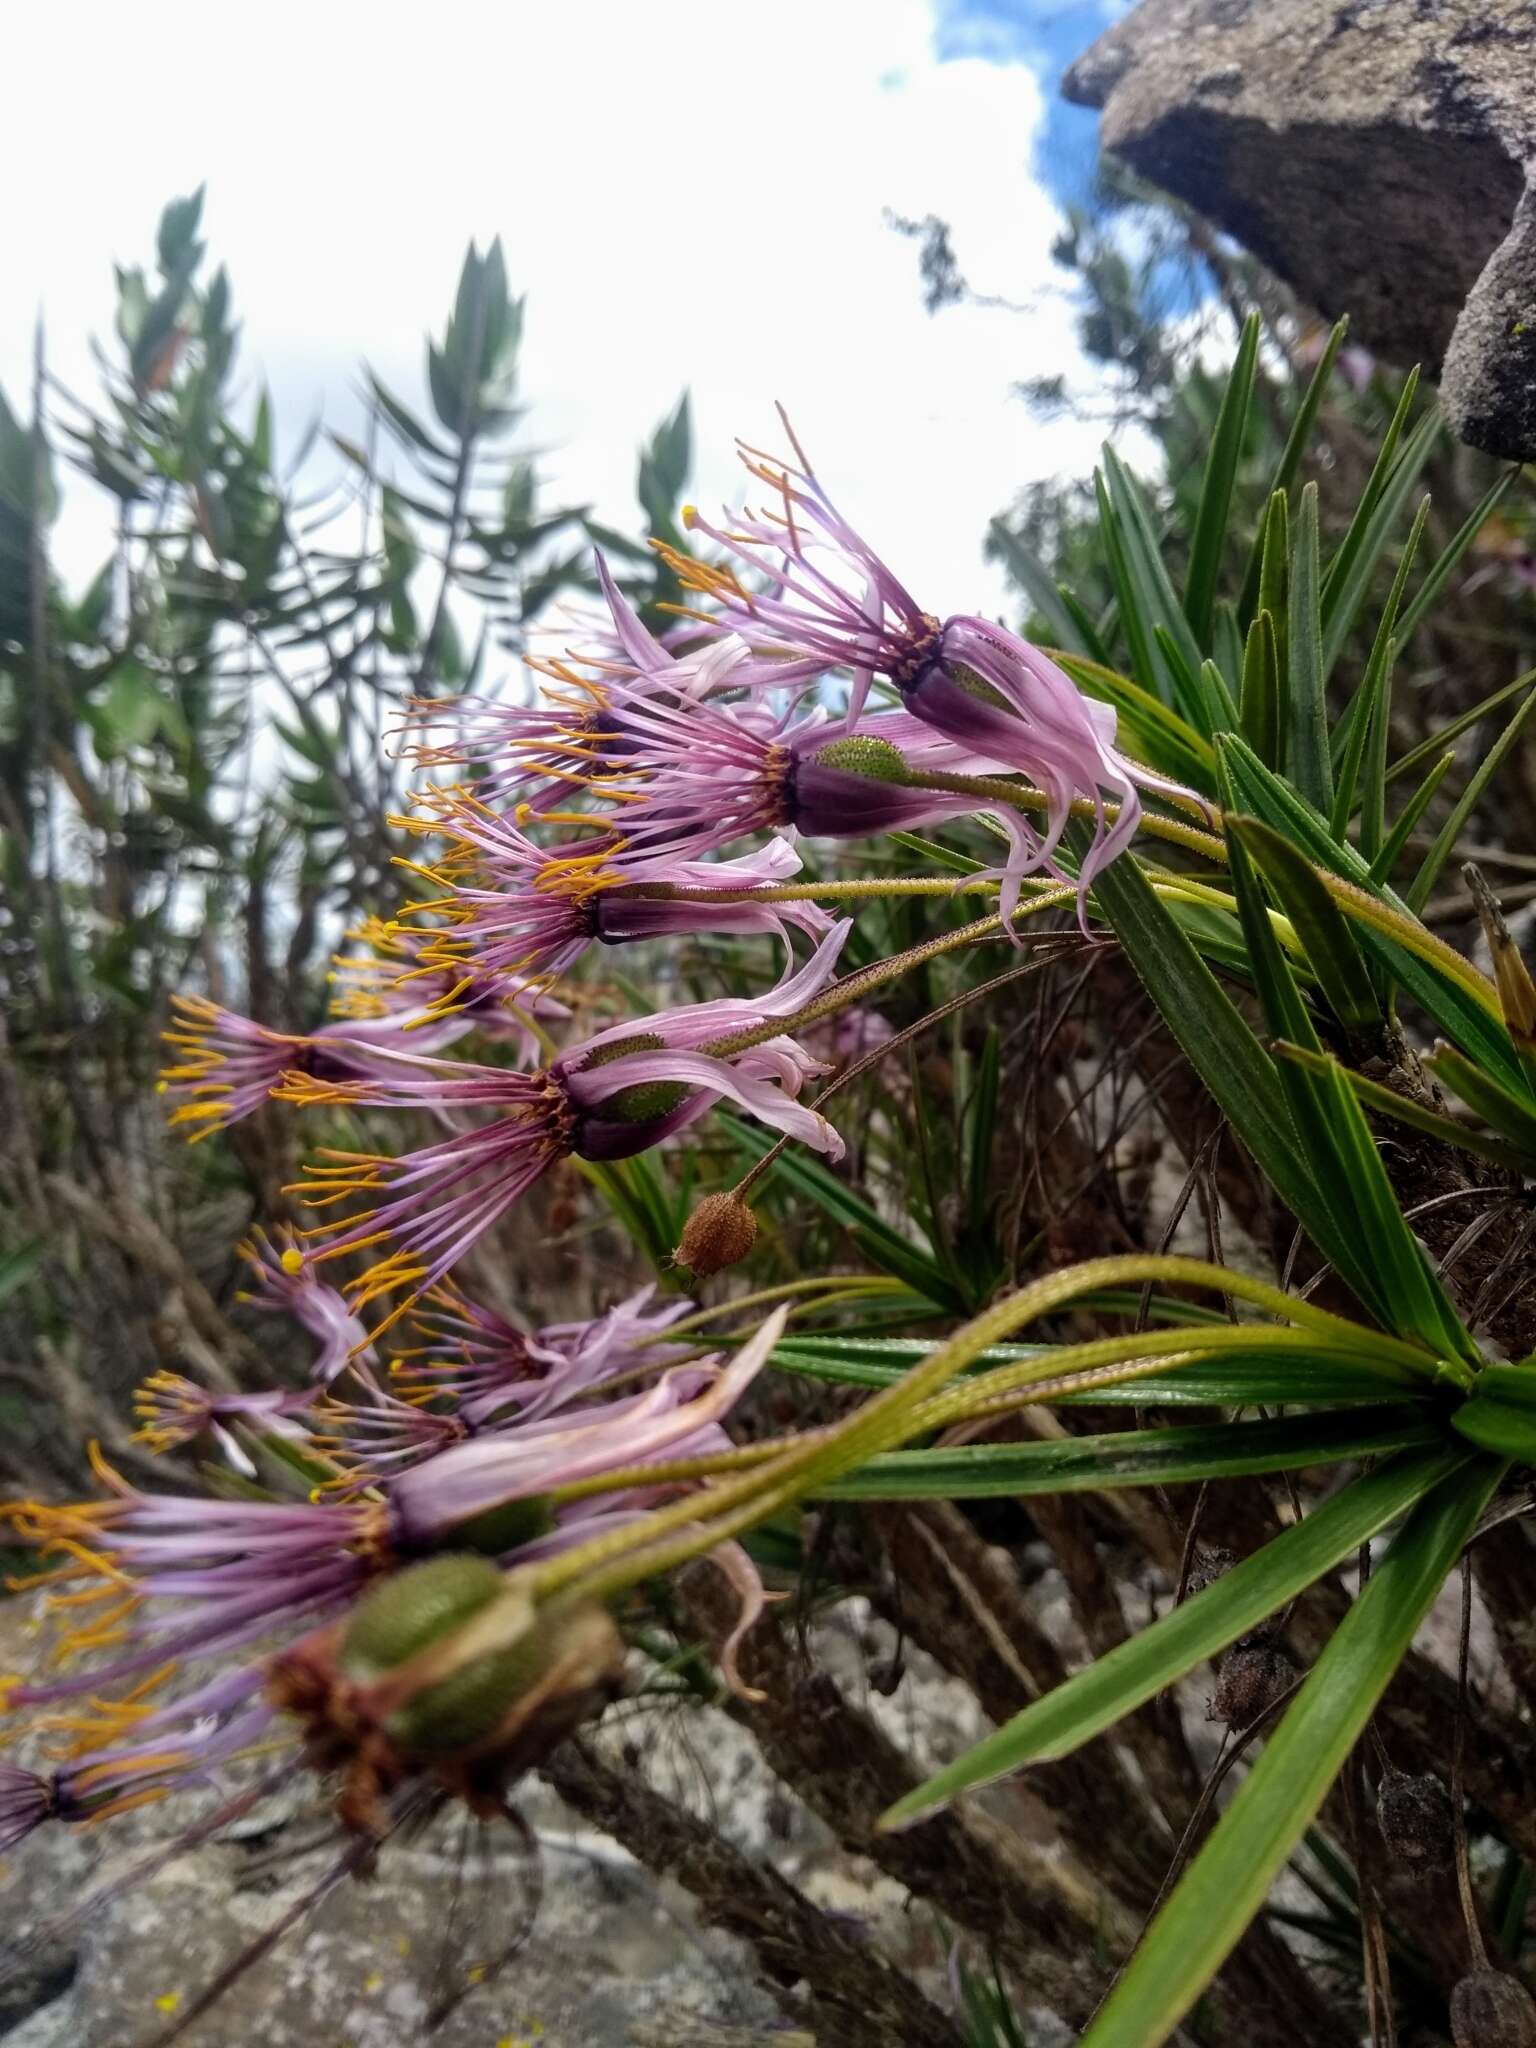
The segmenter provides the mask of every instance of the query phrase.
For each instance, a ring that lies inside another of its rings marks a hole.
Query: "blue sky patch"
[[[935,50],[941,61],[975,58],[996,62],[1025,62],[1038,74],[1045,92],[1045,117],[1033,151],[1033,170],[1047,190],[1063,204],[1083,198],[1096,156],[1097,114],[1063,102],[1058,87],[1063,70],[1126,8],[1122,0],[935,0]]]

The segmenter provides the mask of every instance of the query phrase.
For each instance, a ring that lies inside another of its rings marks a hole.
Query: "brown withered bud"
[[[1219,1668],[1216,1689],[1209,1706],[1207,1719],[1225,1722],[1236,1734],[1246,1730],[1283,1696],[1297,1676],[1297,1668],[1287,1651],[1275,1641],[1242,1641],[1230,1650]]]
[[[1206,1590],[1224,1576],[1237,1562],[1236,1553],[1227,1547],[1201,1544],[1196,1546],[1191,1560],[1185,1587],[1185,1597],[1190,1598]]]
[[[1480,1969],[1461,1979],[1451,1992],[1450,2017],[1454,2048],[1536,2048],[1536,2002],[1516,1977],[1490,1969]]]
[[[1528,1052],[1536,1048],[1536,984],[1527,968],[1495,898],[1478,868],[1469,862],[1461,871],[1472,895],[1490,952],[1491,962],[1505,1020],[1517,1049]]]
[[[1398,1866],[1411,1876],[1426,1876],[1452,1868],[1455,1855],[1455,1831],[1452,1805],[1448,1791],[1440,1779],[1432,1773],[1413,1775],[1394,1769],[1385,1770],[1377,1791],[1377,1820],[1387,1850]]]
[[[688,1219],[674,1256],[678,1264],[688,1267],[698,1278],[706,1278],[743,1260],[750,1254],[757,1236],[757,1222],[753,1210],[733,1193],[718,1193],[703,1197]]]

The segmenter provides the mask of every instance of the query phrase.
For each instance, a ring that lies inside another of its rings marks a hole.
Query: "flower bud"
[[[1482,1968],[1461,1979],[1450,1994],[1450,2021],[1455,2048],[1536,2048],[1536,2003],[1517,1978],[1502,1972]]]
[[[1455,1854],[1455,1831],[1452,1804],[1444,1784],[1432,1773],[1412,1775],[1391,1768],[1384,1772],[1377,1791],[1377,1821],[1388,1852],[1405,1872],[1414,1876],[1427,1875],[1451,1868]]]
[[[1469,862],[1461,871],[1472,895],[1488,947],[1504,1018],[1517,1049],[1528,1051],[1536,1047],[1536,987],[1495,898],[1478,868]]]
[[[731,1192],[706,1195],[690,1214],[675,1253],[676,1262],[689,1268],[698,1278],[706,1278],[743,1260],[751,1253],[757,1237],[757,1218],[748,1204]]]
[[[1284,1695],[1296,1677],[1296,1666],[1285,1649],[1272,1641],[1246,1641],[1233,1646],[1219,1668],[1217,1687],[1209,1708],[1208,1719],[1226,1722],[1235,1734],[1249,1728]]]

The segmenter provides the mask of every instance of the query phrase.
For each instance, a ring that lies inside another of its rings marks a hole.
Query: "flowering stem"
[[[979,801],[1037,813],[1049,812],[1049,799],[1041,792],[1001,778],[969,776],[939,771],[920,773],[908,771],[901,786],[976,796]],[[1140,829],[1149,835],[1176,843],[1220,865],[1228,865],[1227,851],[1223,841],[1212,833],[1143,810]],[[1110,801],[1101,805],[1079,798],[1069,806],[1073,815],[1095,821],[1100,815],[1111,824],[1120,816],[1120,806]],[[1212,805],[1209,809],[1212,822],[1220,828],[1223,815]]]
[[[1325,1355],[1407,1385],[1423,1371],[1424,1355],[1388,1339],[1379,1344],[1375,1333],[1356,1332],[1350,1339],[1284,1324],[1248,1324],[1192,1330],[1180,1327],[1089,1340],[1074,1345],[1045,1349],[1035,1356],[971,1376],[913,1407],[901,1432],[904,1439],[976,1420],[985,1420],[1074,1393],[1105,1388],[1239,1349]],[[789,1448],[805,1449],[833,1439],[839,1425],[831,1424],[771,1443],[750,1445],[707,1457],[629,1468],[552,1489],[552,1499],[562,1501],[611,1488],[681,1482],[757,1466]]]
[[[1129,1254],[1089,1261],[1037,1280],[979,1315],[894,1384],[876,1395],[846,1420],[814,1433],[747,1470],[651,1513],[638,1544],[634,1528],[617,1529],[529,1570],[523,1582],[539,1601],[578,1581],[583,1593],[599,1599],[688,1560],[944,1419],[957,1419],[938,1395],[980,1355],[1028,1324],[1097,1289],[1152,1280],[1224,1291],[1298,1327],[1273,1336],[1299,1348],[1307,1337],[1334,1351],[1347,1343],[1357,1358],[1367,1353],[1390,1373],[1396,1367],[1422,1376],[1438,1369],[1428,1353],[1382,1333],[1369,1331],[1261,1281],[1208,1262],[1178,1256]],[[967,1402],[997,1400],[1001,1375],[1015,1394],[1022,1375],[1035,1374],[1034,1399],[1055,1379],[1065,1358],[1117,1349],[1122,1357],[1155,1343],[1181,1355],[1210,1346],[1199,1331],[1180,1330],[1101,1340],[1002,1368],[963,1390]],[[1244,1326],[1240,1339],[1245,1345],[1263,1332]],[[1227,1345],[1236,1341],[1230,1330],[1210,1334]]]
[[[733,889],[654,883],[621,884],[604,890],[604,897],[706,903],[797,901],[811,899],[859,901],[883,898],[930,897],[970,893],[997,893],[997,880],[928,878],[874,878],[859,880],[806,880]]]
[[[639,1339],[639,1345],[667,1344],[722,1316],[767,1306],[795,1296],[831,1292],[840,1296],[856,1293],[861,1295],[900,1294],[906,1292],[904,1283],[883,1275],[834,1275],[813,1277],[783,1283],[710,1306]]]
[[[993,913],[848,976],[824,994],[790,1016],[772,1019],[760,1026],[706,1044],[700,1050],[712,1057],[730,1057],[782,1035],[791,1035],[865,998],[868,994],[933,959],[998,935],[1003,929],[1003,918]],[[1072,885],[1034,884],[1039,892],[1014,912],[1014,921],[1076,900],[1077,891]]]
[[[812,1101],[809,1108],[820,1112],[828,1100],[895,1051],[974,1001],[983,999],[1023,976],[1051,963],[1057,955],[1040,952],[1034,959],[952,997],[843,1068]],[[769,1147],[730,1191],[737,1200],[742,1200],[761,1177],[769,1171],[791,1142],[787,1133]]]

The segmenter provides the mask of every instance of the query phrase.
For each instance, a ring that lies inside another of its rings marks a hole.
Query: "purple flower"
[[[132,1438],[156,1453],[192,1443],[206,1434],[212,1436],[231,1465],[250,1478],[257,1468],[232,1431],[237,1424],[264,1434],[302,1436],[303,1432],[292,1419],[314,1406],[315,1395],[309,1390],[276,1390],[247,1393],[215,1392],[167,1369],[151,1375],[134,1394],[134,1416],[139,1425]]]
[[[828,983],[851,924],[842,919],[803,966],[758,998],[729,998],[688,1006],[611,1027],[572,1048],[535,1075],[403,1053],[378,1057],[371,1078],[327,1084],[303,1073],[285,1078],[278,1099],[302,1102],[341,1101],[387,1107],[496,1111],[494,1119],[399,1156],[327,1152],[296,1190],[314,1207],[326,1207],[360,1195],[385,1197],[344,1221],[306,1233],[329,1240],[304,1266],[387,1240],[394,1248],[349,1288],[354,1311],[386,1292],[406,1291],[376,1336],[437,1285],[460,1257],[560,1158],[571,1153],[599,1162],[635,1156],[689,1125],[723,1098],[834,1159],[844,1150],[831,1124],[796,1100],[805,1082],[826,1068],[783,1034],[728,1055],[706,1049],[797,1011]]]
[[[634,873],[648,856],[663,864],[668,857],[690,860],[754,834],[793,830],[811,837],[851,838],[904,829],[976,810],[975,798],[903,787],[900,778],[912,764],[902,749],[923,726],[903,713],[872,716],[850,732],[832,724],[825,712],[772,714],[759,705],[636,700],[627,717],[638,746],[637,768],[624,790],[626,808],[611,819],[615,839],[603,857]],[[934,766],[964,765],[969,759],[928,733],[927,761]],[[657,880],[677,879],[664,864],[654,870]]]
[[[779,665],[769,672],[782,685],[807,686],[831,668],[848,668],[854,677],[848,724],[857,721],[876,675],[900,682],[904,669],[922,659],[939,626],[836,509],[805,462],[798,470],[743,448],[744,464],[778,499],[771,512],[738,514],[728,529],[709,525],[692,506],[684,509],[684,522],[748,563],[768,583],[766,591],[748,589],[728,565],[704,563],[664,547],[660,552],[686,587],[713,601],[716,608],[710,623],[739,637],[762,661]]]
[[[690,1309],[686,1300],[650,1306],[656,1287],[649,1285],[599,1317],[525,1331],[445,1282],[417,1312],[414,1321],[431,1342],[417,1351],[397,1355],[394,1370],[402,1387],[448,1396],[472,1431],[480,1431],[510,1412],[519,1420],[532,1420],[569,1405],[616,1377],[627,1377],[639,1368],[660,1369],[683,1355],[683,1347],[656,1343],[655,1339]]]
[[[448,933],[370,918],[347,934],[367,948],[366,952],[334,956],[331,980],[340,990],[330,1003],[337,1033],[344,1033],[348,1020],[368,1024],[391,1020],[409,1033],[415,1050],[440,1051],[472,1028],[480,1036],[515,1047],[520,1064],[534,1064],[541,1046],[533,1025],[568,1020],[571,1011],[532,980],[505,975],[493,989],[469,974]]]
[[[4,1511],[23,1542],[66,1560],[53,1577],[87,1582],[64,1602],[91,1615],[60,1644],[65,1657],[99,1649],[112,1652],[107,1664],[77,1676],[10,1689],[10,1704],[36,1704],[100,1692],[192,1657],[225,1654],[344,1606],[377,1568],[387,1531],[379,1503],[351,1505],[212,1500],[194,1495],[146,1493],[129,1485],[97,1456],[94,1467],[111,1492],[105,1501],[61,1506],[24,1502]]]
[[[785,1311],[780,1308],[725,1368],[705,1363],[671,1368],[644,1392],[560,1416],[521,1422],[514,1430],[465,1442],[396,1477],[388,1493],[396,1542],[407,1552],[451,1542],[454,1526],[560,1487],[640,1464],[699,1456],[732,1447],[720,1425],[761,1369],[783,1330]],[[658,1497],[653,1487],[587,1496],[561,1511],[554,1532],[518,1548],[519,1557],[546,1555],[584,1537],[594,1511],[607,1519],[640,1511]]]
[[[630,724],[636,702],[695,700],[752,681],[757,669],[744,642],[717,631],[691,636],[701,644],[680,656],[647,631],[616,587],[599,552],[595,563],[610,615],[599,651],[562,659],[536,658],[529,664],[548,680],[533,704],[470,697],[418,705],[411,722],[428,730],[451,721],[454,736],[443,744],[422,740],[406,751],[424,768],[467,767],[476,770],[476,794],[490,802],[512,801],[521,821],[584,825],[590,820],[585,812],[566,813],[563,806],[587,793],[599,799],[614,797],[632,770],[639,744]]]
[[[1020,821],[1015,855],[1003,872],[1005,916],[1017,899],[1016,879],[1031,867],[1058,872],[1053,857],[1074,800],[1088,800],[1099,810],[1092,845],[1081,866],[1080,890],[1126,847],[1138,826],[1142,788],[1200,803],[1193,793],[1152,773],[1116,749],[1114,709],[1083,696],[1061,668],[1028,642],[977,617],[943,620],[923,611],[831,504],[807,465],[797,469],[752,456],[746,465],[778,498],[771,513],[743,517],[729,530],[708,526],[690,511],[689,522],[750,563],[768,584],[764,593],[748,589],[729,568],[700,564],[682,554],[667,557],[686,585],[715,601],[717,626],[744,640],[761,660],[781,659],[783,682],[800,687],[832,665],[853,672],[848,727],[853,729],[876,675],[897,686],[907,710],[955,746],[1028,777],[1049,799],[1045,833]],[[1122,807],[1112,829],[1102,813],[1106,794]]]
[[[256,1291],[242,1293],[241,1299],[263,1309],[276,1310],[291,1316],[320,1346],[309,1367],[311,1380],[327,1387],[349,1363],[359,1367],[372,1362],[369,1331],[338,1291],[324,1283],[293,1241],[277,1247],[259,1228],[238,1248],[256,1275]]]
[[[161,1091],[182,1098],[169,1119],[173,1125],[198,1125],[190,1134],[193,1142],[235,1123],[262,1107],[285,1072],[300,1071],[334,1082],[366,1076],[374,1053],[406,1046],[425,1051],[446,1047],[470,1029],[473,1019],[421,1006],[370,1020],[334,1022],[307,1034],[283,1033],[246,1019],[203,997],[174,996],[175,1027],[162,1035],[180,1053],[179,1063],[160,1070]]]
[[[464,879],[453,876],[453,893],[428,909],[451,909],[454,921],[448,931],[428,936],[421,959],[432,962],[434,941],[446,948],[445,960],[462,978],[457,986],[508,987],[520,977],[541,978],[565,973],[593,942],[612,945],[672,936],[766,933],[786,939],[791,924],[819,938],[831,924],[828,915],[810,903],[730,903],[674,902],[628,894],[649,884],[733,890],[784,882],[800,870],[799,856],[782,840],[727,864],[679,860],[670,851],[634,852],[618,834],[606,835],[580,854],[542,848],[514,823],[463,790],[442,790],[428,798],[437,826],[460,850],[444,868],[470,864]]]

